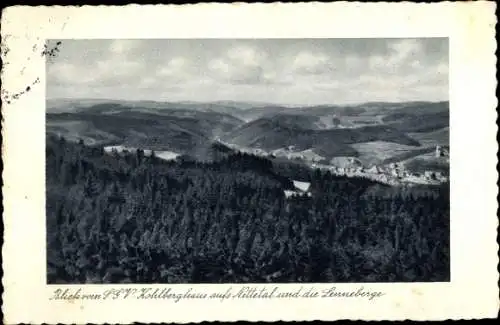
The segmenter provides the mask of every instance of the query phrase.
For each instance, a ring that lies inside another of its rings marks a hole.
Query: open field
[[[429,132],[408,133],[408,135],[418,141],[423,145],[436,145],[449,146],[450,137],[449,130],[449,126],[444,128]]]
[[[372,142],[368,142],[352,144],[351,146],[359,152],[359,158],[364,164],[368,166],[376,164],[380,164],[391,158],[400,156],[405,155],[410,155],[414,152],[416,156],[425,148],[404,145],[392,142],[378,141],[374,141]],[[430,147],[424,151],[434,150],[434,148]]]

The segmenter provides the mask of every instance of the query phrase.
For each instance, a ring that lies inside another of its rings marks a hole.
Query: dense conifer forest
[[[142,150],[130,153],[105,153],[103,148],[86,146],[50,136],[46,146],[47,283],[211,283],[314,282],[372,282],[449,281],[449,184],[434,188],[396,189],[361,178],[347,178],[293,164],[281,163],[246,154],[229,154],[211,162],[201,162],[182,158],[175,161],[164,161],[154,156],[146,156]],[[304,195],[286,198],[283,190],[293,188],[292,180],[311,181],[311,196]]]

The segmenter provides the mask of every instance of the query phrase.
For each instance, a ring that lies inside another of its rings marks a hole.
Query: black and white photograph
[[[450,282],[450,163],[449,38],[393,38],[193,39],[51,39],[47,41],[45,137],[46,280],[48,284],[71,284],[330,283]]]

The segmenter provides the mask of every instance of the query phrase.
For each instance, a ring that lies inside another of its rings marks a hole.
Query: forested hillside
[[[329,166],[335,158],[343,157],[356,158],[367,168],[415,158],[435,150],[437,146],[449,146],[449,102],[436,102],[369,103],[347,106],[324,105],[289,107],[258,103],[241,103],[228,101],[212,102],[177,102],[86,100],[47,100],[46,133],[64,137],[75,142],[82,138],[86,144],[97,145],[136,147],[147,150],[170,151],[179,154],[188,154],[205,160],[205,150],[215,141],[222,141],[226,144],[248,152],[257,149],[267,152],[288,150],[291,146],[296,158],[308,163],[312,154],[318,161]],[[418,158],[416,163],[408,164],[414,173],[422,171]],[[442,164],[435,171],[447,170],[450,164]],[[437,164],[422,164],[427,168]]]
[[[189,110],[153,110],[145,108],[133,108],[110,104],[102,104],[89,107],[85,112],[57,113],[50,113],[46,114],[48,133],[73,139],[84,139],[85,143],[100,144],[115,144],[159,150],[170,150],[183,153],[193,148],[210,142],[213,137],[230,131],[243,122],[230,115],[210,112],[200,112]]]
[[[262,118],[243,125],[224,136],[225,141],[246,147],[254,147],[261,148],[265,150],[274,150],[292,145],[298,150],[306,150],[312,148],[318,153],[326,157],[329,162],[333,157],[340,156],[349,156],[356,157],[360,154],[351,146],[354,144],[372,141],[386,141],[414,147],[416,150],[420,146],[419,142],[411,138],[404,133],[392,128],[383,125],[367,126],[357,128],[331,129],[319,130],[300,128],[305,124],[312,123],[312,122],[298,116],[288,116],[283,115],[270,118]]]
[[[182,159],[169,162],[147,156],[140,150],[127,154],[107,154],[101,147],[90,147],[50,136],[47,140],[46,188],[47,194],[47,283],[136,283],[341,282],[426,281],[449,281],[449,193],[447,185],[433,190],[396,191],[366,179],[341,177],[292,165],[273,163],[266,159],[244,154],[233,154],[214,162],[204,163]],[[286,199],[282,191],[293,187],[292,179],[306,179],[311,182],[311,197],[299,196]]]

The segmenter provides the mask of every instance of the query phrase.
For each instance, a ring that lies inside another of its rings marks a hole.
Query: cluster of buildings
[[[273,150],[270,154],[273,157],[284,157],[288,159],[300,160],[309,162],[316,163],[320,162],[326,158],[317,154],[311,149],[300,151],[296,151],[295,146],[291,145],[284,149]]]
[[[327,165],[312,164],[312,167],[327,170],[337,175],[344,175],[352,177],[363,177],[367,178],[391,185],[395,185],[403,183],[432,184],[437,184],[448,181],[448,177],[439,171],[426,171],[423,173],[414,173],[404,168],[403,164],[392,163],[384,166],[379,166],[375,165],[367,168],[361,166],[351,167],[339,167]]]
[[[305,161],[309,163],[312,168],[327,170],[336,175],[345,175],[351,177],[363,177],[387,184],[392,185],[396,185],[404,183],[427,184],[437,184],[448,181],[448,177],[439,171],[429,170],[423,173],[419,173],[408,171],[402,163],[393,163],[386,165],[374,165],[368,168],[363,166],[361,162],[347,159],[342,160],[339,164],[334,163],[326,165],[321,163],[325,158],[317,154],[311,149],[300,151],[296,151],[296,147],[292,145],[285,148],[275,150],[268,152],[259,148],[245,148],[217,140],[231,148],[235,149],[241,152],[272,158],[283,157],[288,159]],[[436,146],[435,153],[431,153],[431,156],[435,155],[436,158],[443,157],[448,157],[449,153],[447,149],[440,146]],[[299,192],[293,191],[286,192],[287,196],[301,193],[308,191],[299,190]]]
[[[239,152],[256,155],[264,157],[268,157],[273,158],[281,157],[286,158],[292,160],[298,160],[316,163],[324,160],[324,157],[317,154],[311,149],[300,151],[296,151],[296,147],[292,145],[285,148],[278,149],[268,152],[260,148],[250,148],[242,147],[237,145],[226,143],[220,140],[216,140],[232,149],[238,150]]]
[[[449,151],[445,148],[439,145],[437,145],[435,149],[435,156],[436,158],[443,157],[449,157]]]

